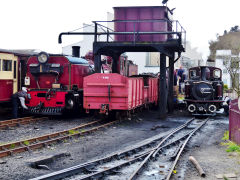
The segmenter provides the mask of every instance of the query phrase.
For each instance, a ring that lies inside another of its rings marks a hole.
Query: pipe
[[[207,176],[206,175],[205,173],[198,162],[193,156],[189,156],[189,160],[193,163],[198,171],[200,176],[203,177]]]
[[[178,61],[181,56],[181,52],[178,52],[178,57],[174,60],[174,64]]]

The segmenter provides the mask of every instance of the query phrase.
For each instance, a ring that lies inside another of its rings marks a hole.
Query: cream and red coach
[[[18,79],[19,73],[18,71],[19,59],[15,54],[8,52],[0,52],[0,106],[1,104],[5,106],[6,106],[6,103],[10,102],[12,94],[16,93],[18,91],[19,87],[19,83]]]
[[[83,89],[83,78],[89,74],[90,70],[88,61],[84,59],[75,57],[60,55],[49,55],[45,52],[41,52],[38,56],[33,56],[28,59],[27,66],[27,74],[25,80],[25,85],[30,89],[29,92],[32,98],[25,104],[29,107],[29,112],[33,114],[41,114],[58,115],[64,112],[69,110],[73,110],[77,108],[81,108],[82,103]]]

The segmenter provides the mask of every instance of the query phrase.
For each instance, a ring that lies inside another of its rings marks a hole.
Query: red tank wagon
[[[167,6],[134,6],[132,7],[114,7],[114,27],[116,32],[171,32],[172,30],[172,13],[168,8]],[[162,34],[163,35],[157,34],[149,34],[147,35],[139,35],[136,40],[140,42],[162,42],[167,41],[167,39],[172,35]],[[119,42],[126,41],[133,41],[135,37],[132,35],[115,35],[115,41],[121,41]]]
[[[59,55],[49,55],[45,52],[41,52],[38,56],[34,56],[30,57],[27,63],[27,74],[25,80],[25,84],[30,90],[31,99],[25,104],[28,106],[30,114],[42,114],[57,115],[62,114],[66,110],[72,110],[82,105],[83,83],[83,77],[88,75],[90,71],[89,64],[85,59],[75,57]]]
[[[104,74],[96,73],[91,75],[84,78],[84,108],[87,112],[90,110],[98,110],[100,113],[107,114],[111,111],[130,111],[142,106],[146,106],[150,104],[157,104],[158,96],[158,78],[147,76],[139,77],[141,76],[130,77],[126,77],[122,75],[114,73],[110,74]]]

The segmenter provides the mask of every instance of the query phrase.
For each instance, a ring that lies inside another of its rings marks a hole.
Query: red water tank
[[[116,32],[163,32],[172,31],[172,23],[171,19],[172,13],[166,6],[141,6],[137,7],[114,7],[114,27]],[[115,37],[115,41],[133,41],[135,38],[135,41],[144,42],[160,42],[165,41],[168,39],[169,35],[165,34],[161,35],[157,34],[149,34],[145,35],[136,35],[134,38],[134,35],[116,35]]]

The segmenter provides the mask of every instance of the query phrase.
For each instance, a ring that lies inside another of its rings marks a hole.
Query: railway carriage
[[[101,114],[105,114],[107,115],[111,112],[129,112],[133,111],[137,108],[147,106],[151,104],[157,105],[158,99],[158,78],[150,76],[145,75],[141,76],[141,75],[137,76],[127,77],[120,74],[114,73],[107,74],[95,73],[95,74],[88,76],[84,78],[84,108],[88,113],[91,109],[97,111]]]
[[[11,101],[11,98],[12,94],[17,92],[19,88],[19,84],[18,77],[19,76],[18,72],[19,60],[18,56],[17,56],[12,53],[4,52],[0,52],[0,104],[7,103]]]
[[[83,86],[83,78],[88,75],[91,71],[88,61],[84,59],[76,57],[60,55],[49,55],[44,52],[40,52],[37,56],[33,56],[28,59],[27,66],[27,74],[25,78],[25,84],[29,89],[29,94],[31,95],[31,99],[26,103],[29,109],[29,113],[34,114],[60,115],[67,111],[71,111],[75,109],[80,110],[82,104]]]
[[[214,115],[219,109],[223,107],[223,89],[222,72],[220,68],[213,67],[207,66],[201,66],[199,67],[194,67],[189,69],[189,79],[185,81],[185,103],[186,101],[188,111],[194,115]]]

